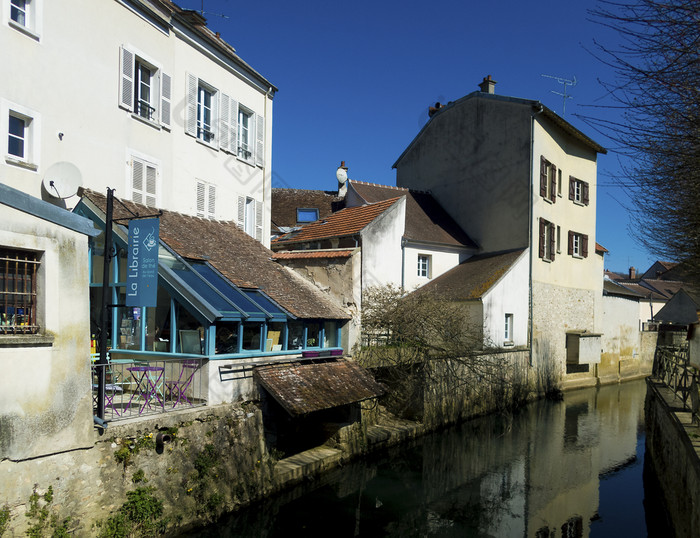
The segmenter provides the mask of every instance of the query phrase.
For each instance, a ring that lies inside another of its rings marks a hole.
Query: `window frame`
[[[237,124],[236,155],[245,162],[252,163],[255,158],[254,144],[255,142],[255,114],[250,110],[239,104],[236,120]],[[243,140],[245,132],[245,141]]]
[[[432,256],[428,254],[417,254],[417,276],[420,278],[431,278],[432,260]]]
[[[132,117],[156,129],[170,130],[171,120],[171,91],[172,79],[162,68],[159,64],[131,45],[120,45],[118,106],[131,113]],[[142,75],[141,69],[147,70],[150,74],[148,87],[149,91],[149,99],[145,101],[148,107],[146,115],[141,111]]]
[[[543,261],[550,262],[554,262],[556,255],[556,240],[555,236],[556,232],[556,228],[555,224],[541,217],[539,219],[539,244],[538,255]]]
[[[40,40],[42,29],[42,22],[43,0],[25,0],[23,8],[13,3],[17,0],[12,0],[3,3],[3,19],[8,26],[17,30],[38,42]],[[21,22],[13,17],[13,11],[14,9],[23,11],[25,21]]]
[[[215,144],[216,137],[215,122],[215,100],[218,98],[216,90],[199,80],[197,88],[197,94],[196,137],[199,141],[211,146]],[[208,96],[209,100],[208,104],[204,102],[203,96]],[[202,117],[207,115],[208,111],[209,120],[208,122]]]
[[[296,222],[299,224],[304,224],[314,222],[319,220],[319,208],[296,208]],[[306,212],[313,213],[314,217],[310,219],[300,219],[300,212]]]
[[[584,206],[588,206],[590,202],[590,188],[589,183],[571,176],[569,178],[569,200],[573,201],[577,205]]]
[[[40,154],[40,136],[41,116],[37,112],[20,105],[4,100],[0,99],[0,129],[3,134],[4,140],[3,144],[4,148],[3,152],[6,163],[12,165],[21,167],[36,172],[39,167],[38,158]],[[9,143],[10,141],[10,136],[17,136],[10,134],[10,116],[22,120],[24,124],[23,141],[23,156],[10,153]]]
[[[514,317],[513,313],[505,313],[504,322],[504,344],[506,345],[510,344],[511,346],[513,343],[513,325]]]
[[[583,259],[588,257],[588,235],[582,233],[569,230],[568,237],[568,254],[577,259]]]
[[[41,331],[41,325],[39,317],[40,274],[42,267],[42,253],[30,250],[11,247],[0,246],[0,309],[4,311],[0,313],[0,335],[36,334]],[[13,275],[12,281],[16,281],[18,275],[22,276],[21,280],[26,280],[27,274],[31,267],[31,273],[29,280],[31,289],[27,292],[25,283],[23,291],[17,291],[16,285],[10,290],[5,287],[9,281],[4,275]],[[21,306],[15,301],[9,301],[7,295],[16,295],[29,296],[29,307],[24,301]],[[12,308],[12,316],[19,315],[25,318],[18,324],[11,324],[7,316],[7,308]],[[15,271],[10,273],[10,268],[13,261],[15,265]],[[23,264],[23,271],[19,272],[19,264]],[[26,324],[26,317],[30,319]],[[25,259],[20,259],[21,255]],[[21,309],[22,313],[17,313]],[[29,313],[24,312],[29,309]]]

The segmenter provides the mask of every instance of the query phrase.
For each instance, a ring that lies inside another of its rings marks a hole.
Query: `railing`
[[[104,403],[104,419],[108,422],[168,412],[188,408],[206,405],[207,401],[208,385],[206,358],[184,358],[143,361],[137,360],[112,360],[107,365],[92,364],[92,389],[94,409],[97,415],[99,375],[104,371],[105,380]]]
[[[688,343],[680,345],[659,345],[656,349],[653,367],[653,376],[665,384],[674,391],[675,396],[680,399],[684,407],[692,413],[693,422],[700,421],[700,371],[689,363]]]

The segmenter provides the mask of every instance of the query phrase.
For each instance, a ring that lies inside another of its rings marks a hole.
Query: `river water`
[[[335,538],[358,536],[412,536],[574,537],[672,535],[655,523],[653,531],[647,531],[647,520],[656,521],[659,517],[645,513],[645,504],[658,507],[654,482],[644,470],[644,401],[647,385],[641,380],[618,385],[568,392],[560,402],[537,401],[510,418],[491,416],[470,421],[359,462],[355,462],[269,500],[226,517],[213,526],[199,530],[188,536],[247,537],[329,536]]]

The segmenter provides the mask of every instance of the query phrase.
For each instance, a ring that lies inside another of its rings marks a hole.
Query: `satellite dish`
[[[78,188],[82,186],[82,177],[79,169],[73,164],[69,162],[57,162],[49,167],[43,179],[43,186],[50,196],[61,199],[69,198],[77,193]]]
[[[341,185],[346,183],[344,182],[346,182],[348,178],[347,174],[347,170],[344,166],[344,162],[343,162],[336,172],[336,176],[338,181]]]

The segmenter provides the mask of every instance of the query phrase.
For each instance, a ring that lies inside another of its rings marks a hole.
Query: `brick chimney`
[[[629,279],[632,280],[636,279],[636,268],[632,266],[632,267],[629,268]]]
[[[481,93],[482,92],[490,94],[495,94],[495,89],[496,81],[492,79],[491,75],[487,75],[479,85]]]

